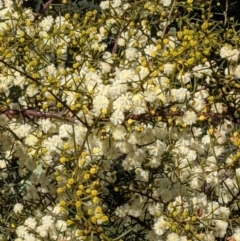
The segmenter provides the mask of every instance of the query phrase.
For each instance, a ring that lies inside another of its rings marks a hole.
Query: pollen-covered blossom
[[[109,1],[101,1],[100,6],[102,10],[104,10],[109,9],[110,5]]]
[[[102,113],[100,112],[104,109],[108,109],[109,102],[108,98],[104,97],[106,96],[97,95],[93,100],[93,111],[94,115],[98,116],[98,115]]]
[[[213,153],[215,154],[211,154],[217,157],[219,157],[225,152],[225,148],[221,145],[215,145],[210,151],[209,156],[212,152]]]
[[[201,241],[215,241],[216,239],[215,240],[215,236],[213,232],[214,231],[207,230],[204,232],[199,234],[199,236],[201,239]]]
[[[59,137],[62,139],[67,139],[71,138],[71,137],[73,134],[73,126],[72,126],[68,124],[64,124],[60,126],[59,131]]]
[[[175,102],[174,101],[182,102],[186,100],[188,100],[189,96],[190,96],[190,92],[185,88],[180,88],[176,89],[171,89],[170,93],[171,93],[170,95],[171,101]]]
[[[238,61],[240,52],[238,52],[240,51],[236,49],[232,49],[232,47],[228,45],[223,46],[220,50],[220,54],[221,58],[225,58],[230,61],[234,61],[234,62]]]
[[[1,0],[0,4],[1,8],[5,7],[8,11],[14,10],[11,8],[13,7],[14,1],[12,0]],[[17,0],[16,2],[20,4],[22,3],[22,0]]]
[[[235,178],[234,180],[231,178],[226,178],[224,182],[224,188],[227,190],[231,190],[232,193],[236,194],[238,191],[237,185],[237,181]]]
[[[61,232],[62,232],[66,231],[67,227],[67,225],[65,221],[61,220],[57,220],[56,224],[55,225],[58,231],[59,230]]]
[[[144,98],[144,96],[143,95],[139,93],[139,94],[134,95],[132,98],[132,103],[131,112],[132,110],[133,114],[138,114],[136,115],[142,114],[147,112],[147,109],[146,104]]]
[[[223,129],[218,129],[214,134],[215,138],[216,137],[218,144],[223,144],[227,139],[227,131],[226,131]]]
[[[137,49],[132,47],[131,48],[127,48],[125,52],[126,58],[129,62],[130,61],[137,60],[139,56],[139,53]]]
[[[68,23],[67,22],[64,16],[57,16],[55,19],[55,23],[58,28],[62,28],[60,27],[63,26],[63,25]]]
[[[14,82],[10,83],[9,81],[10,80],[0,74],[0,93],[2,94],[4,93],[7,97],[9,94],[9,90],[13,83]]]
[[[119,125],[120,124],[124,121],[124,115],[122,111],[114,111],[111,116],[110,118],[111,122],[115,125]]]
[[[167,124],[163,122],[158,122],[154,127],[152,131],[153,135],[157,138],[161,140],[165,138],[168,133],[167,128],[166,129]]]
[[[149,213],[154,216],[158,216],[162,213],[163,209],[163,204],[157,203],[150,203],[148,206]]]
[[[118,41],[119,46],[125,46],[126,43],[129,38],[129,33],[127,31],[123,31],[121,34],[121,36]]]
[[[229,45],[224,45],[220,50],[220,54],[221,58],[226,58],[230,55],[231,51],[231,49]]]
[[[179,74],[177,78],[179,80],[185,84],[189,83],[191,80],[191,73],[187,72],[184,74]]]
[[[144,50],[145,54],[146,54],[151,57],[155,57],[157,54],[157,50],[155,45],[151,44],[149,45],[147,45]]]
[[[30,228],[31,229],[35,229],[35,228],[37,224],[37,223],[36,219],[32,217],[29,217],[25,220],[24,225]]]
[[[30,86],[29,84],[26,90],[26,92],[25,92],[28,97],[32,97],[39,93],[39,89],[38,88],[35,84],[31,84]]]
[[[165,222],[165,218],[166,217],[162,216],[158,218],[153,227],[154,230],[156,234],[160,236],[164,234],[167,230],[169,228],[167,222],[166,220]]]
[[[227,204],[233,200],[233,197],[232,190],[230,194],[229,190],[223,189],[222,188],[219,190],[219,194],[218,201],[220,204]]]
[[[106,51],[107,52],[104,52],[102,57],[104,61],[110,64],[113,64],[113,60],[112,55],[111,53]]]
[[[132,133],[130,133],[128,139],[128,143],[133,144],[133,145],[138,143],[139,145],[139,141],[142,137],[142,133],[134,132]]]
[[[149,69],[145,67],[139,66],[141,67],[137,67],[140,69],[137,70],[138,72],[139,73],[134,75],[134,79],[133,80],[137,81],[145,79],[149,74]]]
[[[114,7],[113,5],[114,11],[113,10],[111,11],[114,15],[116,12],[117,16],[123,15],[126,9],[127,11],[128,7],[129,9],[130,3],[122,1],[123,0],[119,0],[115,1],[119,3],[116,4],[120,5],[118,7]]]
[[[25,83],[25,79],[26,77],[21,75],[20,73],[16,71],[14,74],[14,78],[13,79],[14,85],[21,87],[21,90],[23,88]]]
[[[233,241],[240,241],[240,228],[236,228],[234,231],[233,236],[235,240]]]
[[[50,119],[40,119],[39,118],[38,123],[40,127],[44,133],[52,133],[56,131],[57,129],[56,130],[56,125],[53,123],[52,123]]]
[[[33,146],[34,144],[35,146],[38,141],[38,138],[34,135],[32,134],[28,134],[30,135],[27,135],[24,141],[25,144],[29,146],[32,145]]]
[[[44,225],[40,225],[38,226],[37,226],[36,230],[40,236],[41,237],[47,237],[48,233],[46,227]]]
[[[208,183],[209,185],[213,185],[212,186],[217,184],[219,182],[219,178],[218,173],[216,170],[215,172],[213,167],[209,167],[209,166],[203,170],[207,173],[205,179],[207,184]]]
[[[234,74],[236,78],[240,78],[240,65],[237,65],[237,66],[234,71]]]
[[[215,62],[211,61],[213,62],[208,62],[208,61],[204,63],[202,73],[207,76],[211,76],[213,71],[212,69],[213,67],[211,66],[215,64]],[[217,70],[217,68],[214,69]]]
[[[115,82],[115,81],[119,81],[119,79],[122,83],[123,84],[132,83],[133,80],[135,76],[135,73],[133,69],[132,68],[128,69],[124,69],[118,68],[116,70],[116,74],[115,79],[113,83],[114,86]]]
[[[149,180],[149,171],[147,170],[145,170],[141,168],[137,168],[136,171],[137,175],[136,176],[136,180],[140,180],[144,182],[148,182]]]
[[[124,46],[126,42],[124,38],[119,38],[118,43],[119,46]]]
[[[129,92],[123,94],[115,100],[113,102],[113,110],[118,111],[125,111],[130,109],[132,105],[132,94]]]
[[[197,166],[191,169],[191,173],[192,177],[190,183],[191,188],[193,188],[195,190],[200,190],[200,189],[204,183],[204,181],[198,177],[199,175],[199,174],[203,173],[203,171],[201,167],[199,166]]]
[[[148,36],[146,34],[142,34],[144,33],[140,30],[136,30],[135,33],[135,35],[131,38],[130,38],[128,42],[128,46],[133,46],[136,42],[140,48],[144,48],[146,45],[148,40]]]
[[[158,96],[157,95],[157,91],[151,90],[147,90],[145,91],[144,92],[144,96],[146,101],[151,102],[153,102],[157,100]]]
[[[167,237],[166,241],[187,241],[187,237],[185,236],[180,237],[178,234],[174,233],[171,233],[167,235]]]
[[[108,73],[110,72],[112,68],[111,65],[105,62],[99,61],[99,67],[101,71],[103,74]]]
[[[230,209],[227,207],[225,207],[221,206],[218,211],[218,216],[222,217],[223,218],[229,218],[230,214]]]
[[[55,206],[54,207],[51,211],[53,214],[58,215],[58,217],[67,217],[68,213],[68,211],[64,209],[63,210],[59,204]]]
[[[116,126],[116,127],[113,132],[113,136],[114,140],[116,140],[120,141],[124,140],[127,133],[125,127],[121,125],[120,125]]]
[[[199,193],[194,197],[193,197],[191,201],[194,208],[199,208],[204,209],[207,205],[208,204],[207,197],[204,193]]]
[[[16,232],[17,236],[21,238],[25,238],[28,234],[27,229],[28,228],[23,225],[21,225],[17,227]]]
[[[99,28],[99,33],[101,37],[101,39],[105,39],[107,34],[107,30],[106,27],[102,26]]]
[[[6,115],[2,114],[0,114],[0,126],[4,126],[8,124],[7,123],[9,122],[9,120]]]
[[[52,16],[47,16],[43,18],[39,24],[39,25],[42,29],[43,30],[47,32],[49,31],[52,26],[54,22],[54,20]]]
[[[7,165],[5,160],[0,160],[0,169],[5,169]]]
[[[223,103],[213,103],[211,107],[211,111],[217,113],[223,113],[223,108],[224,110],[223,106],[224,108]]]
[[[24,241],[36,241],[37,240],[34,234],[29,234],[25,237]],[[17,241],[16,239],[15,241]]]
[[[186,111],[183,116],[183,122],[188,125],[190,125],[195,124],[197,120],[197,116],[195,112],[193,111]]]
[[[21,213],[22,212],[24,207],[23,206],[21,203],[17,203],[17,205],[16,203],[13,209],[14,212],[17,213]]]
[[[26,123],[25,124],[21,124],[21,125],[16,127],[16,129],[14,129],[14,131],[19,138],[21,138],[25,137],[30,134],[30,132],[32,128],[32,126]]]
[[[151,156],[155,156],[159,157],[163,154],[167,147],[166,148],[166,144],[159,140],[158,140],[153,144],[148,146],[149,153]]]
[[[125,204],[125,205],[117,207],[117,210],[116,208],[115,212],[118,217],[126,217],[126,216],[128,212],[130,207],[129,208],[129,204]]]
[[[165,63],[163,67],[164,69],[164,74],[169,75],[173,73],[175,66],[175,65],[170,63],[166,63],[166,65]]]
[[[139,203],[138,205],[134,205],[132,208],[131,205],[128,211],[128,215],[130,215],[134,217],[138,217],[142,215],[140,214],[142,214],[143,210],[142,206],[139,206]]]
[[[42,217],[41,220],[42,225],[47,229],[51,228],[52,226],[53,224],[54,226],[54,221],[53,217],[49,215],[46,215]]]
[[[43,147],[45,147],[48,151],[49,153],[60,152],[59,148],[61,148],[63,143],[63,141],[61,137],[57,135],[53,135],[52,137],[48,137],[47,139],[43,141]]]
[[[147,165],[151,167],[151,168],[155,168],[159,167],[161,163],[161,159],[158,158],[160,157],[156,157],[152,156],[154,157],[149,158]]]
[[[194,94],[194,97],[197,98],[205,99],[209,96],[209,92],[204,88],[205,87],[199,86],[197,90]]]
[[[224,238],[223,237],[225,236],[228,225],[229,224],[225,221],[219,220],[214,220],[214,225],[215,223],[214,230],[216,237]]]
[[[199,112],[200,111],[205,107],[206,103],[207,102],[203,99],[201,98],[193,98],[193,99],[189,101],[189,103],[194,109],[194,110]]]
[[[128,90],[127,81],[128,81],[132,80],[129,78],[128,80],[120,79],[116,79],[113,84],[110,88],[110,92],[113,97],[113,99],[114,99],[122,94],[123,94]]]
[[[176,37],[172,36],[169,36],[168,38],[169,40],[169,44],[168,42],[167,47],[172,48],[170,49],[175,49],[177,42]],[[173,29],[175,29],[174,27]],[[175,34],[174,32],[173,34]]]
[[[198,64],[200,65],[195,66],[192,70],[194,77],[199,78],[203,78],[204,70],[204,66],[202,64]]]
[[[161,4],[162,3],[164,7],[169,7],[171,5],[172,1],[173,0],[161,0]]]
[[[127,171],[134,169],[137,165],[138,167],[139,163],[136,159],[132,153],[128,155],[123,161],[122,165],[124,170],[129,170]]]

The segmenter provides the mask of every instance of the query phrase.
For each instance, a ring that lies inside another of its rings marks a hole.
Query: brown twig
[[[79,118],[69,117],[64,116],[61,114],[51,111],[47,112],[37,111],[39,110],[30,109],[26,108],[28,109],[16,110],[7,109],[0,110],[0,114],[4,114],[5,115],[10,119],[18,117],[32,117],[43,118],[47,119],[48,118],[55,119],[72,123],[76,123],[76,120],[79,120]],[[148,112],[140,114],[139,115],[127,112],[124,113],[125,117],[125,121],[129,120],[129,119],[137,121],[144,121],[153,119],[157,117],[161,117],[164,121],[165,118],[165,120],[169,118],[180,117],[184,115],[183,111],[161,110],[156,110],[154,114],[151,114]],[[207,119],[209,120],[209,119],[215,123],[219,124],[225,118],[231,121],[236,124],[240,124],[240,118],[234,118],[236,119],[230,118],[232,117],[227,114],[223,114],[208,112],[201,112],[197,114],[198,117],[203,116]],[[106,118],[98,118],[97,120],[100,122],[109,122],[110,120],[108,117]]]
[[[36,15],[34,17],[34,21],[35,21],[47,10],[54,0],[50,0],[43,5],[43,9],[38,13],[33,14]]]
[[[54,94],[52,90],[48,89],[47,91],[59,102],[71,113],[73,114],[73,116],[85,126],[88,128],[89,126],[87,122],[85,122],[78,117],[76,113],[73,112],[70,107],[61,100],[61,98],[60,98]],[[9,67],[9,68],[14,70],[26,77],[33,81],[35,83],[39,86],[41,86],[41,84],[40,79],[36,79],[34,78],[30,75],[18,69],[17,67],[13,66],[5,61],[1,59],[0,58],[0,62],[4,64],[5,66]]]
[[[112,51],[112,56],[115,52],[116,54],[116,52],[118,48],[118,41],[121,36],[122,31],[123,31],[124,26],[124,22],[122,22],[120,29],[116,37],[114,45]]]
[[[63,121],[74,123],[76,122],[75,118],[69,117],[65,117],[61,115],[54,112],[43,112],[31,109],[24,109],[22,110],[10,110],[0,111],[1,114],[5,114],[8,118],[21,117],[33,117],[44,118],[48,118],[57,119]]]
[[[125,120],[129,120],[130,119],[139,121],[148,120],[155,117],[162,117],[163,119],[176,117],[180,117],[184,115],[184,112],[182,111],[175,111],[167,110],[169,111],[163,110],[165,111],[160,110],[162,111],[155,111],[157,112],[153,115],[152,115],[149,113],[145,113],[138,115],[130,113],[129,115],[129,113],[125,115]],[[209,120],[210,119],[215,123],[219,124],[223,119],[227,119],[231,121],[236,124],[240,124],[240,118],[236,119],[238,118],[233,119],[230,115],[226,114],[227,115],[217,113],[207,112],[201,112],[197,114],[198,117],[203,116],[207,119]]]
[[[167,29],[169,25],[171,16],[172,16],[173,10],[175,6],[176,2],[176,0],[173,1],[175,2],[173,2],[167,18],[167,20],[164,26],[164,28],[162,32],[162,37],[161,35],[162,39],[165,37],[165,36]]]

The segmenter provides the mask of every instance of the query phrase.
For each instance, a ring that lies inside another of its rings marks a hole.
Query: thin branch
[[[170,22],[169,20],[170,20],[172,13],[176,3],[176,0],[173,1],[175,2],[173,2],[167,18],[167,20],[164,27],[162,34],[161,38],[162,36],[162,40],[163,39],[166,33],[167,28]]]
[[[116,52],[118,48],[118,41],[121,36],[121,34],[123,30],[124,26],[124,24],[126,23],[122,22],[120,29],[115,40],[115,41],[112,51],[112,56],[115,52],[116,54]]]
[[[77,121],[74,118],[70,117],[65,117],[61,115],[54,112],[43,112],[31,109],[24,109],[22,110],[10,110],[0,111],[1,114],[5,114],[5,115],[10,118],[17,117],[21,117],[19,116],[26,117],[33,117],[46,118],[50,118],[57,119],[63,121],[74,123]]]
[[[53,93],[54,92],[48,89],[47,91],[59,102],[71,113],[72,113],[75,118],[79,121],[86,127],[88,128],[89,126],[87,122],[85,122],[78,117],[76,113],[74,113],[68,105],[57,96]],[[13,66],[5,61],[1,59],[0,58],[0,62],[3,63],[3,64],[11,69],[12,69],[18,72],[24,76],[30,79],[39,86],[41,86],[40,79],[36,79],[34,78],[30,75],[24,72]]]
[[[227,12],[228,14],[228,0],[226,0],[225,8],[224,15],[224,25],[223,25],[224,27],[225,29],[228,21]]]
[[[43,5],[43,9],[38,13],[35,13],[34,16],[34,21],[35,21],[48,9],[54,0],[50,0]]]

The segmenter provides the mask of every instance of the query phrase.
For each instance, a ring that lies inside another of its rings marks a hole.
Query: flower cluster
[[[12,240],[21,241],[60,240],[175,240],[180,241],[197,240],[212,241],[218,238],[231,238],[236,241],[240,240],[239,221],[239,170],[240,144],[239,117],[240,99],[238,79],[240,75],[239,47],[236,38],[238,33],[234,24],[230,26],[232,34],[225,43],[219,33],[222,28],[214,22],[208,11],[201,19],[192,22],[191,12],[199,8],[198,3],[188,0],[180,8],[176,0],[128,2],[124,0],[100,1],[101,12],[87,9],[81,15],[75,11],[57,14],[51,11],[38,15],[30,9],[22,7],[22,1],[2,0],[0,7],[1,22],[0,27],[0,93],[0,184],[5,196],[1,204],[14,203],[12,207],[4,210],[1,217],[4,231]],[[74,6],[72,2],[62,1],[70,9]],[[201,8],[211,9],[210,3],[204,3]],[[180,26],[169,28],[176,21]],[[186,10],[186,15],[179,18]]]

